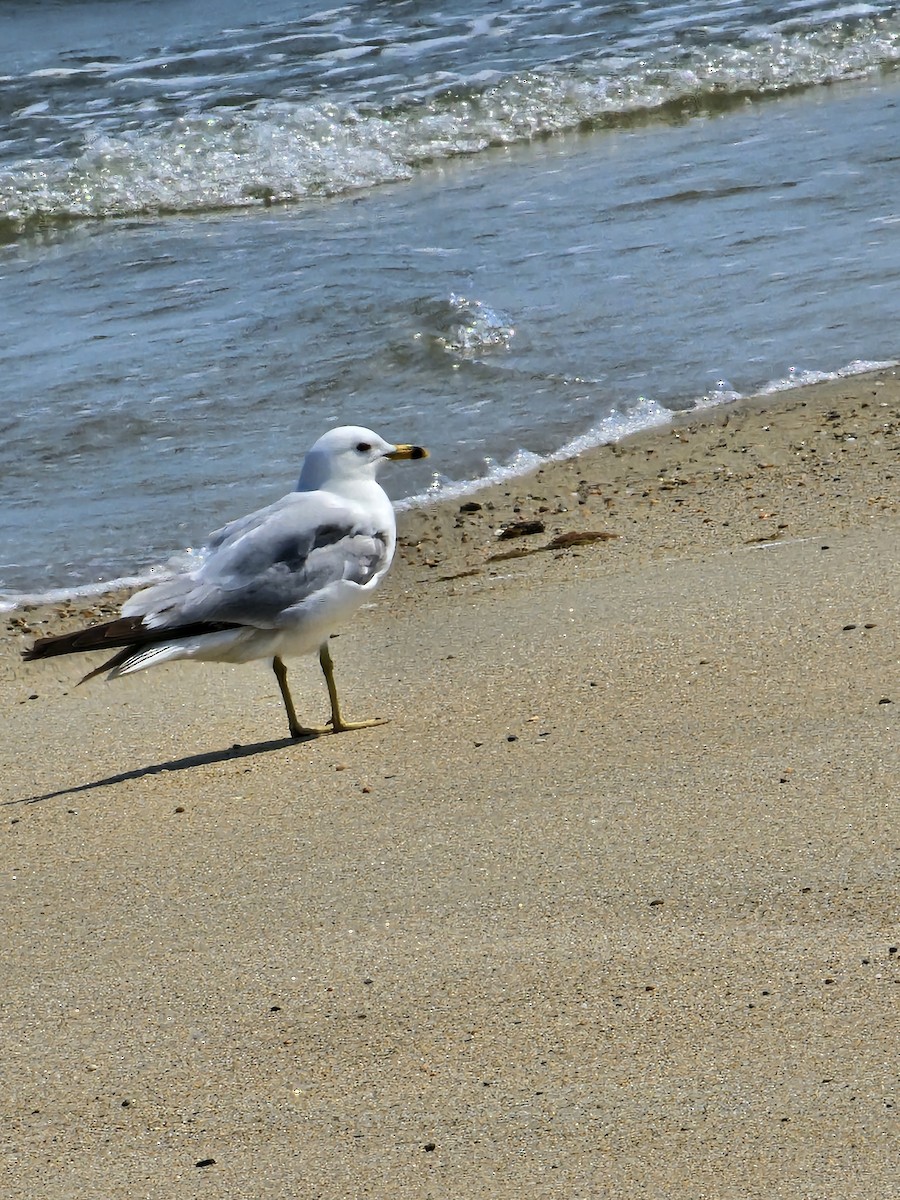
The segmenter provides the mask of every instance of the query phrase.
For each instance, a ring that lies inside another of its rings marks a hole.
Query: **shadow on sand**
[[[224,749],[149,765],[71,787],[63,788],[47,793],[2,802],[3,806],[33,804],[61,797],[70,796],[121,783],[163,773],[190,770],[200,766],[232,761],[280,750],[316,739],[312,738],[297,739],[290,737],[245,745],[236,744]]]

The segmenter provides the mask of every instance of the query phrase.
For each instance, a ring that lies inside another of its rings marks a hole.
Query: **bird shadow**
[[[191,770],[197,767],[238,760],[291,747],[313,739],[286,737],[247,745],[235,744],[227,748],[148,765],[81,784],[37,795],[2,801],[0,806],[10,806],[32,804],[87,792],[106,787],[159,774]]]

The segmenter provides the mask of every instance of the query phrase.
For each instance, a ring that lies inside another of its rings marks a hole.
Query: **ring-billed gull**
[[[385,459],[419,459],[428,455],[422,446],[392,445],[367,428],[346,425],[326,432],[307,453],[296,490],[271,505],[231,522],[209,536],[197,567],[138,592],[123,605],[121,618],[70,633],[42,638],[23,656],[29,659],[119,647],[113,657],[85,676],[81,683],[107,670],[111,679],[172,660],[185,659],[239,663],[270,657],[285,706],[292,738],[344,731],[383,723],[382,719],[347,722],[341,714],[327,638],[370,597],[387,572],[395,552],[396,528],[393,506],[376,479],[376,470]],[[326,727],[305,727],[297,721],[283,658],[317,651],[330,698],[331,718]]]

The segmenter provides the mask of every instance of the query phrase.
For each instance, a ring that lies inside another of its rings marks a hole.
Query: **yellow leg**
[[[274,656],[273,661],[273,670],[277,679],[288,718],[290,735],[295,738],[313,737],[331,731],[330,727],[310,727],[302,726],[298,721],[287,681],[287,671],[283,661],[279,656]]]
[[[377,718],[352,722],[345,721],[341,714],[333,670],[333,664],[327,642],[320,647],[319,656],[320,663],[325,679],[331,705],[331,717],[329,724],[332,732],[336,733],[381,725],[387,723],[387,719]]]

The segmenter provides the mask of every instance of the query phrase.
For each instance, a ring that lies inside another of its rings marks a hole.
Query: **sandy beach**
[[[8,1196],[61,1197],[552,1197],[887,1200],[898,1195],[900,757],[897,600],[900,593],[900,379],[889,370],[682,417],[672,426],[402,519],[399,557],[380,598],[331,644],[347,716],[389,716],[387,726],[293,744],[269,668],[178,664],[114,683],[74,684],[97,659],[19,660],[34,635],[75,625],[82,605],[5,615],[0,666],[3,823],[2,1179]],[[290,666],[300,718],[323,719],[327,696],[312,659]]]

